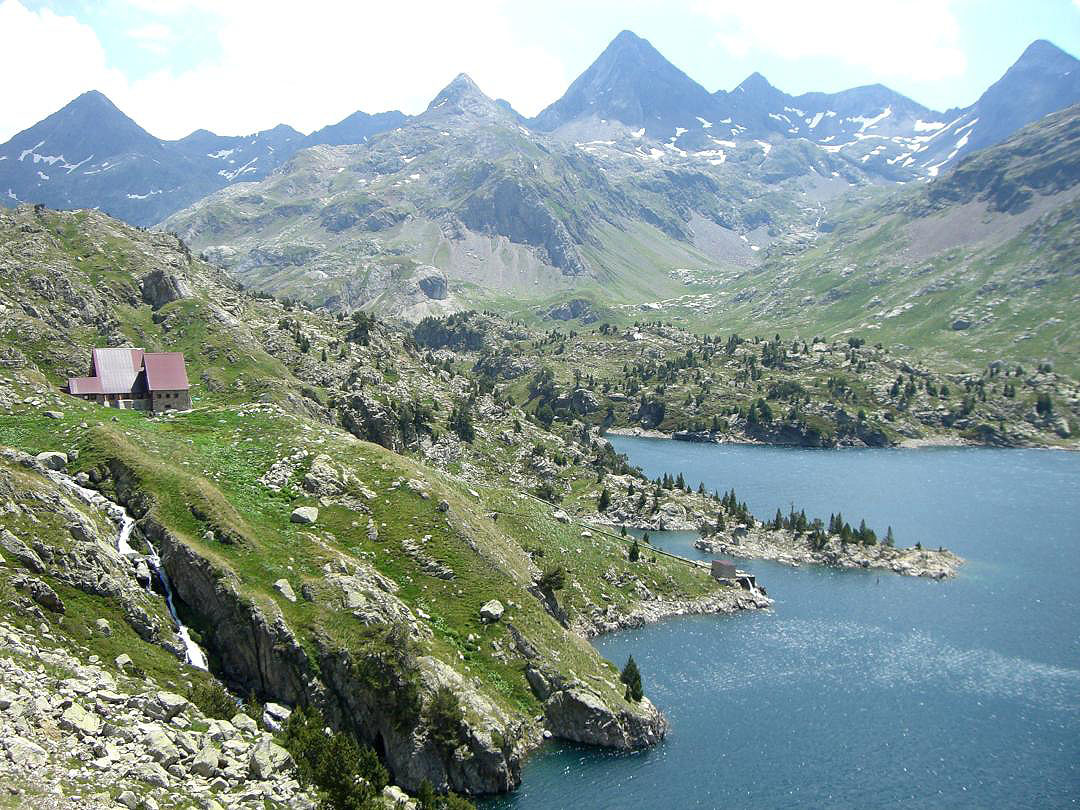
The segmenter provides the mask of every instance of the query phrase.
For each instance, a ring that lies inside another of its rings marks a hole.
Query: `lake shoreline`
[[[813,449],[836,450],[869,448],[873,445],[860,444],[813,445],[770,442],[750,437],[725,434],[716,438],[698,438],[698,433],[680,437],[680,431],[670,432],[636,426],[632,427],[611,427],[602,434],[638,438],[659,439],[696,444],[707,444],[740,446],[780,447],[794,449]],[[1058,450],[1069,452],[1080,452],[1080,447],[1045,444],[994,444],[974,441],[960,436],[939,435],[927,437],[909,438],[897,443],[884,445],[873,449],[923,449],[947,447],[1002,449]]]
[[[589,615],[580,614],[571,622],[571,629],[587,640],[629,629],[635,629],[683,616],[710,615],[731,615],[750,610],[769,609],[774,601],[760,592],[751,592],[736,586],[727,586],[718,591],[701,597],[675,600],[639,600],[629,612],[618,614],[598,609]]]

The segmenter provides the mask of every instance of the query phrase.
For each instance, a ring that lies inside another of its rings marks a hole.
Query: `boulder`
[[[291,710],[284,706],[273,702],[265,703],[262,719],[263,724],[266,729],[274,733],[280,732],[291,715]]]
[[[52,612],[61,614],[65,613],[65,605],[56,592],[46,583],[33,577],[24,576],[12,579],[12,583],[18,589],[26,593],[39,605]]]
[[[295,603],[297,599],[296,595],[287,579],[282,578],[273,583],[273,587],[285,598],[289,601]]]
[[[235,728],[248,735],[255,735],[258,731],[258,726],[254,719],[242,712],[239,712],[231,718],[230,722]]]
[[[955,331],[961,331],[970,328],[972,324],[971,320],[967,317],[962,316],[954,319],[951,324],[951,329]]]
[[[136,766],[132,773],[135,778],[148,784],[163,788],[168,787],[170,778],[169,775],[162,766],[155,762],[145,762]]]
[[[319,454],[313,460],[308,471],[302,481],[302,486],[306,491],[319,496],[324,496],[340,494],[344,488],[338,470],[333,464],[331,458],[325,454]]]
[[[8,554],[13,557],[21,564],[35,573],[43,573],[45,569],[44,563],[37,554],[7,529],[0,528],[0,547]]]
[[[318,508],[310,506],[302,506],[294,509],[291,514],[290,520],[294,523],[309,525],[315,523],[318,517]]]
[[[63,711],[60,721],[60,726],[65,730],[84,736],[97,736],[101,730],[102,721],[96,714],[89,712],[77,703],[73,703]]]
[[[570,523],[570,516],[563,509],[559,509],[554,512],[554,517],[558,522],[566,524]]]
[[[99,634],[105,637],[111,637],[112,633],[112,629],[110,624],[105,618],[100,618],[95,621],[95,628]]]
[[[128,810],[137,810],[140,802],[138,798],[132,790],[123,790],[117,797],[117,802],[124,807],[128,808]]]
[[[266,780],[292,767],[292,758],[288,752],[268,739],[263,737],[252,749],[248,759],[249,776],[255,779]]]
[[[144,739],[147,752],[154,761],[166,769],[180,760],[180,753],[168,736],[160,727],[152,726],[146,734]]]
[[[36,461],[46,468],[52,470],[63,470],[67,465],[69,460],[67,455],[63,453],[54,451],[48,451],[39,453],[35,456]]]
[[[480,610],[481,619],[486,622],[498,622],[502,617],[505,610],[503,605],[499,600],[493,599],[483,605]]]
[[[187,699],[177,694],[159,690],[155,695],[153,699],[148,702],[145,708],[145,713],[155,719],[165,722],[169,722],[176,716],[188,708],[189,704]]]
[[[191,773],[206,778],[211,778],[217,773],[220,754],[219,749],[215,746],[211,744],[207,744],[198,752],[188,768]]]
[[[55,419],[63,419],[64,415],[63,411],[49,410],[44,411],[44,416],[48,418]]]
[[[44,766],[48,758],[46,750],[33,741],[14,735],[3,738],[2,744],[13,762],[39,767]]]

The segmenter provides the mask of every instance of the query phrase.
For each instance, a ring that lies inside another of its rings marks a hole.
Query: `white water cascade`
[[[130,545],[129,539],[136,522],[124,507],[109,500],[99,492],[79,485],[68,475],[51,470],[47,473],[53,481],[71,491],[86,503],[104,512],[119,528],[116,540],[116,548],[119,554],[130,562],[141,555]],[[165,595],[166,606],[175,625],[177,633],[184,645],[186,660],[193,667],[204,670],[208,669],[205,653],[191,638],[189,630],[181,621],[175,609],[172,587],[156,549],[146,540],[150,552],[146,557],[146,561],[160,582]],[[151,590],[148,582],[146,590]]]

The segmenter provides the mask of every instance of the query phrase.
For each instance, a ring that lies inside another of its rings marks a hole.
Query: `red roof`
[[[100,379],[101,390],[93,393],[116,394],[131,394],[143,362],[143,350],[139,348],[95,348],[92,354],[92,374]]]
[[[163,353],[147,353],[142,357],[145,366],[147,387],[152,391],[169,390],[189,390],[189,384],[183,354],[179,352],[165,352]]]
[[[100,377],[79,377],[79,378],[69,378],[69,392],[73,395],[103,394],[104,392]]]

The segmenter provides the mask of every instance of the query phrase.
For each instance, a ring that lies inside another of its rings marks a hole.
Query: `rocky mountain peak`
[[[490,117],[500,112],[498,105],[482,91],[472,78],[467,73],[460,73],[434,98],[425,111],[425,115],[435,113],[452,113]]]
[[[628,31],[622,31],[593,63],[570,86],[564,96],[539,114],[533,123],[541,130],[551,131],[573,120],[591,117],[614,120],[633,127],[643,127],[653,136],[668,138],[676,127],[687,127],[695,124],[696,116],[712,114],[715,103],[709,93],[666,59],[647,41]]]
[[[1025,50],[1013,67],[1041,67],[1045,69],[1059,68],[1065,70],[1070,70],[1078,63],[1075,58],[1046,39],[1039,39],[1031,43]]]
[[[68,160],[77,156],[77,160],[93,154],[108,155],[137,150],[148,154],[160,150],[159,142],[119,109],[101,92],[93,90],[85,92],[39,123],[15,136],[10,143],[29,149],[44,140],[43,147],[48,147],[49,154],[64,154]]]

